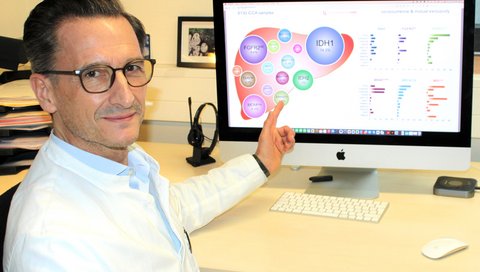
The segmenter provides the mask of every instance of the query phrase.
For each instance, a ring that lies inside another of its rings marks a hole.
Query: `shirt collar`
[[[127,175],[129,167],[124,165],[100,156],[87,152],[72,145],[62,140],[52,133],[52,139],[59,147],[79,160],[90,167],[102,172],[109,174],[118,175]]]

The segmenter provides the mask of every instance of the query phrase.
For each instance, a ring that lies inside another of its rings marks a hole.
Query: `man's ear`
[[[55,102],[55,98],[53,92],[53,87],[50,79],[44,75],[35,73],[30,76],[30,84],[32,89],[36,96],[39,103],[43,110],[51,114],[56,113],[57,109]]]

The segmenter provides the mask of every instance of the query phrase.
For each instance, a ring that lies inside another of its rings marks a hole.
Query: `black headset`
[[[195,114],[195,115],[192,121],[191,97],[188,98],[190,117],[190,122],[191,128],[189,132],[187,137],[188,143],[194,147],[194,153],[193,157],[188,159],[193,160],[193,164],[191,161],[188,162],[195,166],[205,164],[203,159],[213,160],[209,156],[213,150],[218,141],[219,134],[218,131],[218,113],[217,109],[215,105],[211,103],[204,103],[200,105]],[[203,147],[203,144],[206,137],[203,133],[202,127],[199,122],[200,118],[202,112],[206,106],[210,106],[214,110],[215,116],[215,129],[213,138],[211,139],[211,143],[209,147]]]

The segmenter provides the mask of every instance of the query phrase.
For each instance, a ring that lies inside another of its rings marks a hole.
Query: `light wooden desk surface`
[[[470,171],[460,172],[410,171],[396,170],[379,170],[380,188],[380,200],[388,201],[390,205],[383,218],[378,224],[272,212],[268,210],[281,194],[286,191],[295,191],[302,192],[309,184],[308,177],[317,173],[319,169],[311,168],[303,168],[298,171],[293,171],[286,167],[270,178],[269,182],[230,210],[191,235],[193,251],[201,267],[206,271],[387,271],[480,271],[480,262],[476,257],[480,256],[480,196],[468,199],[434,196],[431,191],[436,178],[441,175],[480,178],[480,163],[473,163]],[[220,163],[195,168],[186,163],[185,158],[191,155],[192,147],[185,145],[140,142],[143,147],[158,160],[161,166],[161,174],[167,177],[173,182],[178,182],[190,176],[202,174]],[[465,241],[470,245],[468,249],[440,260],[431,260],[423,256],[420,251],[423,245],[430,240],[442,237],[452,237]],[[1,177],[0,193],[22,179],[26,171],[17,175]]]

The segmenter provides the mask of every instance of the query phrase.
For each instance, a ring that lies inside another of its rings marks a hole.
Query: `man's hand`
[[[292,149],[295,143],[295,132],[290,127],[286,126],[279,128],[276,127],[278,117],[284,106],[283,101],[280,101],[276,106],[273,111],[270,112],[266,120],[265,120],[263,128],[259,137],[257,149],[255,153],[258,157],[271,173],[275,172],[279,168],[284,154]]]

